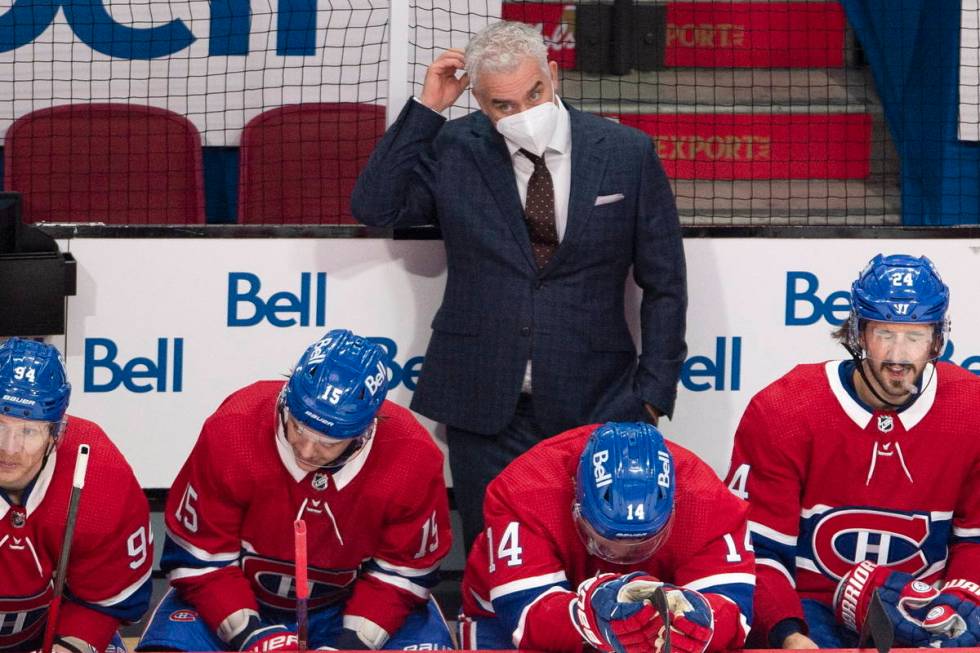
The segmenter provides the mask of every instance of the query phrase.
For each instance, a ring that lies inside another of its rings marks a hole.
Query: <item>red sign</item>
[[[675,67],[838,67],[843,65],[845,26],[844,12],[838,2],[674,2],[667,5],[667,23],[665,65]]]
[[[675,2],[667,4],[665,65],[676,67],[842,67],[844,58],[845,16],[840,4],[835,2]],[[503,2],[501,18],[531,24],[541,31],[549,48],[551,58],[562,68],[573,68],[575,64],[575,5],[550,2]]]
[[[678,179],[855,179],[868,177],[871,137],[871,117],[867,114],[611,114],[607,116],[650,134],[656,142],[657,150],[668,176]]]
[[[574,39],[575,21],[575,4],[536,2],[527,3],[519,2],[504,2],[502,6],[502,16],[504,20],[524,22],[530,24],[541,32],[549,49],[549,59],[556,61],[560,68],[573,68],[575,64],[575,43]]]

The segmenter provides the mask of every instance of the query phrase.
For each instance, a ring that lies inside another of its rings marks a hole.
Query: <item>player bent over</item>
[[[450,549],[451,537],[441,451],[409,411],[385,400],[388,382],[382,348],[346,330],[332,330],[303,353],[287,381],[260,381],[235,392],[206,420],[196,444],[170,490],[165,517],[167,533],[161,565],[173,587],[155,611],[138,649],[266,651],[297,648],[294,520],[304,519],[308,533],[309,647],[352,649],[451,648],[450,632],[430,595],[440,561]]]
[[[53,628],[54,650],[87,653],[124,649],[116,631],[121,624],[138,620],[147,610],[151,592],[150,575],[153,560],[147,501],[127,462],[97,424],[66,414],[71,389],[59,351],[48,344],[14,338],[0,344],[0,650],[24,651],[40,649],[54,594],[53,577],[61,556],[79,445],[88,444],[88,465],[75,519],[63,597]]]
[[[671,650],[692,653],[740,648],[750,626],[754,582],[754,556],[747,544],[746,505],[727,491],[713,471],[690,451],[664,440],[656,427],[641,423],[611,423],[576,428],[542,442],[512,462],[488,487],[484,507],[486,527],[471,551],[464,575],[461,644],[470,649],[524,648],[545,651],[582,651],[583,644],[605,652],[660,652],[665,640],[664,618],[654,605],[656,591],[661,588],[669,610]]]
[[[850,648],[857,644],[875,592],[881,599],[898,644],[908,646],[978,646],[980,630],[980,379],[955,365],[938,361],[947,335],[949,291],[927,257],[876,255],[851,287],[851,317],[834,335],[852,355],[850,360],[800,365],[756,395],[747,407],[737,431],[728,482],[734,492],[750,501],[750,528],[758,562],[758,584],[755,607],[756,628],[763,646],[794,648]]]

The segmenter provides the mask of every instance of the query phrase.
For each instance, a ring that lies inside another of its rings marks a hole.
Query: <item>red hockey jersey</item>
[[[747,545],[746,504],[731,495],[711,469],[694,454],[676,444],[667,442],[674,459],[676,483],[674,524],[669,539],[649,561],[630,566],[615,565],[590,555],[580,540],[573,521],[574,480],[581,453],[596,425],[576,428],[540,443],[515,460],[488,487],[484,507],[486,530],[478,538],[469,556],[463,580],[463,612],[468,618],[500,618],[512,634],[515,647],[552,651],[579,651],[584,642],[572,624],[569,609],[577,585],[600,572],[626,573],[641,570],[666,582],[703,592],[714,610],[715,632],[709,650],[740,648],[751,622],[752,594],[755,582],[754,557]]]
[[[919,399],[902,412],[866,410],[849,391],[846,377],[852,366],[835,361],[799,366],[757,394],[749,404],[737,430],[727,483],[735,494],[750,501],[749,525],[757,556],[759,582],[755,609],[756,625],[764,635],[783,618],[803,618],[800,597],[830,603],[838,580],[860,561],[872,560],[934,583],[944,577],[980,581],[980,385],[980,379],[949,363],[927,366]]]
[[[90,452],[84,488],[81,495],[66,577],[66,596],[59,614],[55,636],[75,636],[104,651],[121,623],[138,620],[147,609],[151,592],[150,577],[153,558],[147,501],[127,462],[98,425],[78,417],[68,417],[66,430],[34,483],[22,494],[22,505],[11,505],[0,492],[0,649],[19,650],[42,634],[53,593],[53,576],[61,553],[78,445],[89,444]]]
[[[356,456],[338,470],[307,473],[298,467],[277,418],[277,401],[283,381],[261,381],[231,394],[205,423],[197,443],[172,486],[166,512],[167,539],[161,565],[184,600],[194,605],[206,623],[221,634],[222,621],[238,610],[294,610],[295,599],[293,521],[302,517],[308,526],[310,611],[345,600],[344,621],[353,628],[363,618],[389,635],[399,628],[410,611],[428,599],[441,560],[449,551],[451,539],[442,455],[429,435],[408,410],[386,401],[382,406],[375,435]]]

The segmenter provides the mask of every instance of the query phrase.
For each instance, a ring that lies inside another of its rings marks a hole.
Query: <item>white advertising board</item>
[[[283,376],[309,343],[330,328],[345,327],[380,340],[392,353],[393,401],[407,405],[424,358],[431,320],[440,302],[445,279],[445,258],[441,241],[397,241],[382,239],[75,239],[65,243],[78,261],[78,295],[69,299],[65,348],[73,391],[71,413],[98,421],[128,457],[144,487],[168,487],[193,444],[204,420],[230,392],[253,381]],[[688,359],[684,367],[674,419],[662,425],[666,435],[697,452],[722,475],[726,469],[734,430],[750,396],[798,363],[840,358],[845,352],[829,338],[834,323],[846,317],[849,284],[875,252],[925,254],[935,261],[952,291],[952,339],[946,357],[980,375],[980,309],[971,299],[980,260],[980,240],[688,239],[685,243],[689,274]],[[635,333],[638,291],[631,287],[628,305]]]

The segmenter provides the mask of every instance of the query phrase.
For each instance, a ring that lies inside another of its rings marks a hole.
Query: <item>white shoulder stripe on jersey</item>
[[[520,643],[523,638],[526,625],[526,621],[527,615],[531,607],[548,595],[555,592],[567,592],[563,588],[557,587],[552,587],[543,592],[527,605],[522,611],[519,617],[517,625],[512,635],[512,640],[515,648],[520,648]]]
[[[757,557],[756,562],[757,565],[763,565],[774,569],[782,574],[789,582],[791,586],[795,589],[796,585],[795,580],[784,566],[778,561],[773,559]]]
[[[225,567],[205,567],[199,568],[179,567],[171,570],[167,575],[168,581],[178,580],[202,576],[224,568]]]
[[[755,586],[756,582],[756,575],[749,573],[728,573],[724,574],[717,574],[701,578],[685,583],[684,587],[697,591],[700,591],[706,588],[722,585],[741,584]]]
[[[958,537],[980,537],[980,528],[967,528],[953,527],[953,534]]]
[[[484,610],[491,613],[495,613],[492,603],[487,599],[485,599],[477,593],[471,588],[469,588],[470,594],[479,605]]]
[[[376,557],[373,557],[374,562],[384,571],[408,577],[419,577],[428,575],[439,569],[440,563],[421,569],[396,565]]]
[[[951,520],[953,516],[953,511],[931,511],[930,514],[930,519],[933,521],[944,521]],[[980,529],[977,531],[980,532]]]
[[[372,570],[366,573],[365,576],[371,576],[385,583],[409,592],[414,595],[422,599],[428,599],[430,595],[430,590],[403,577],[384,573]]]
[[[749,520],[747,523],[749,531],[760,535],[769,539],[788,546],[797,546],[797,537],[783,533],[757,522]]]
[[[862,430],[866,428],[873,415],[854,400],[844,387],[840,379],[839,369],[842,361],[835,360],[825,363],[825,373],[831,390],[845,414]]]
[[[237,560],[239,557],[239,551],[232,552],[211,553],[194,545],[172,532],[168,527],[165,534],[175,543],[194,557],[205,562],[228,562]]]
[[[832,506],[821,504],[815,504],[814,506],[807,508],[802,508],[800,514],[801,518],[808,519],[816,515],[819,515],[832,509]]]
[[[795,560],[797,568],[819,574],[821,573],[814,563],[811,559],[797,556]]]
[[[567,582],[567,578],[564,570],[556,572],[517,580],[506,583],[491,589],[490,594],[491,601],[506,595],[517,592],[544,586],[553,585],[563,582]]]
[[[106,607],[110,607],[119,603],[127,599],[148,581],[152,572],[152,568],[146,571],[141,578],[112,597],[99,601],[90,601],[90,603]]]

